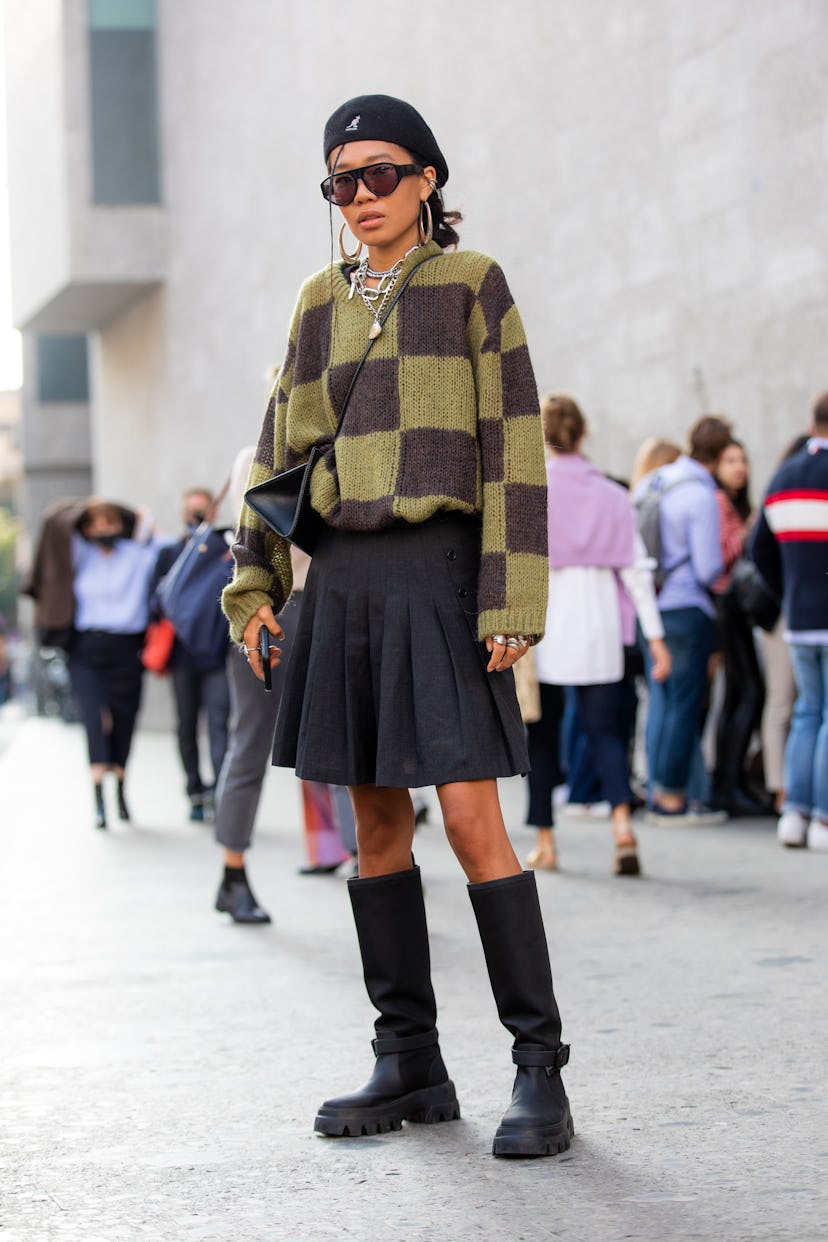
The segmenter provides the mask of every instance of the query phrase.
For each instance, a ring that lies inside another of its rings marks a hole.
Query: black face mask
[[[189,518],[188,525],[189,529],[195,529],[205,521],[206,517],[206,513],[199,511],[191,513]]]
[[[117,534],[100,534],[92,537],[92,541],[96,543],[103,548],[112,549],[115,547],[121,536]]]

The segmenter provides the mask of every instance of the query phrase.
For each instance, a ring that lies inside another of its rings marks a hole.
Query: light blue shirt
[[[720,536],[720,521],[715,482],[707,469],[692,458],[682,455],[674,462],[659,469],[658,475],[666,488],[680,480],[689,480],[673,488],[662,497],[659,509],[661,526],[662,560],[665,570],[678,565],[668,576],[658,596],[658,607],[662,612],[697,606],[713,619],[716,610],[707,590],[724,570]],[[646,489],[649,477],[640,486]]]
[[[105,552],[96,544],[77,534],[72,535],[72,551],[76,605],[75,628],[79,630],[99,630],[122,634],[137,634],[146,630],[149,614],[149,587],[159,549],[168,541],[157,536],[142,544],[130,539],[120,539],[110,553]]]

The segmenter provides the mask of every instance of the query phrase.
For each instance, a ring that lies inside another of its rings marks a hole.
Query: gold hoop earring
[[[346,225],[343,223],[339,233],[339,250],[343,260],[347,264],[353,264],[358,261],[362,252],[362,241],[358,242],[357,248],[354,252],[349,254],[345,249],[344,244],[344,236]]]
[[[427,201],[421,202],[421,209],[418,218],[418,227],[420,239],[422,244],[426,244],[432,240],[433,234],[433,220],[431,210]],[[423,225],[423,212],[425,213],[426,225]]]

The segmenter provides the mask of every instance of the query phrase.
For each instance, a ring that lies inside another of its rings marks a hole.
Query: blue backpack
[[[229,624],[221,609],[220,595],[232,577],[233,562],[229,539],[233,537],[230,529],[216,528],[205,521],[194,532],[159,586],[158,595],[164,614],[174,626],[178,638],[191,654],[201,660],[220,665],[225,657],[229,641]]]

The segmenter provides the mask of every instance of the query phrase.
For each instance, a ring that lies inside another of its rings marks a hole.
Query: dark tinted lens
[[[357,183],[355,177],[350,173],[343,172],[327,178],[323,184],[328,187],[325,196],[336,205],[343,206],[350,204],[356,195]]]
[[[390,195],[396,189],[400,179],[396,166],[392,164],[384,163],[366,167],[363,174],[364,183],[371,193],[381,197]]]

